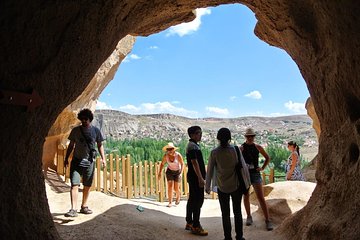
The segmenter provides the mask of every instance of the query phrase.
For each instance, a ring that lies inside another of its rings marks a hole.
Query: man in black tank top
[[[262,182],[261,173],[264,169],[270,162],[270,158],[262,146],[258,145],[254,141],[256,134],[252,128],[247,128],[245,134],[246,141],[242,144],[240,148],[246,163],[247,162],[250,174],[251,183],[253,187],[263,212],[265,218],[266,228],[268,231],[273,230],[273,226],[271,222],[270,222],[268,209],[265,200],[263,190]],[[253,222],[250,210],[250,201],[249,192],[244,195],[244,203],[247,214],[246,226],[251,226]],[[265,157],[265,161],[262,167],[259,167],[259,152]]]

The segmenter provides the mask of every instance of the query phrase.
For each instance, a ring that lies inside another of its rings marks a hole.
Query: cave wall
[[[317,0],[245,0],[241,1],[219,0],[165,0],[51,1],[17,1],[5,0],[0,2],[0,59],[0,89],[29,93],[34,88],[43,99],[43,104],[29,112],[23,106],[0,104],[1,117],[0,122],[2,134],[0,157],[0,202],[0,236],[5,239],[58,239],[59,235],[54,226],[47,202],[42,171],[42,160],[44,142],[59,115],[83,93],[102,64],[112,53],[120,40],[129,34],[135,36],[145,36],[158,32],[176,24],[194,19],[193,10],[198,7],[215,6],[220,4],[240,2],[246,5],[255,13],[258,20],[255,30],[257,36],[269,44],[284,49],[298,65],[308,87],[321,127],[317,171],[317,186],[307,206],[289,218],[277,230],[288,239],[356,239],[360,234],[358,210],[360,206],[359,167],[360,119],[359,48],[359,3],[354,0],[335,1]]]
[[[50,168],[56,170],[56,163],[57,159],[56,155],[58,147],[66,146],[67,142],[67,138],[72,128],[80,123],[77,117],[77,113],[84,108],[88,108],[95,112],[95,109],[97,100],[101,93],[112,79],[113,79],[118,69],[120,64],[131,50],[135,42],[135,37],[128,35],[119,41],[115,49],[100,67],[80,96],[63,110],[56,119],[49,131],[44,143],[42,158],[42,165],[45,172]]]

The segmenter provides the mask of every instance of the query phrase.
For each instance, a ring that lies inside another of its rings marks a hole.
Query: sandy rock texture
[[[51,213],[56,227],[62,239],[68,240],[77,239],[127,239],[131,240],[138,239],[160,240],[170,238],[175,240],[192,239],[198,239],[199,236],[192,235],[189,231],[185,231],[186,197],[182,198],[180,204],[170,208],[166,207],[167,203],[162,203],[149,199],[136,199],[128,200],[97,192],[90,192],[89,207],[95,212],[90,215],[79,214],[77,218],[68,218],[63,216],[70,206],[69,194],[70,186],[64,183],[61,177],[51,171],[46,174],[45,185]],[[271,231],[266,231],[263,215],[253,191],[250,196],[251,210],[254,222],[252,226],[243,226],[244,236],[247,240],[269,239],[274,240],[286,240],[277,229],[284,219],[304,207],[309,199],[316,184],[307,182],[280,182],[265,186],[266,199],[275,229]],[[223,239],[223,233],[219,201],[208,198],[204,203],[201,214],[201,225],[210,232],[206,239]],[[245,206],[242,206],[242,211],[244,223],[246,218]],[[233,215],[231,213],[233,233],[233,238],[235,236]],[[144,208],[143,212],[136,210],[139,205]],[[80,204],[82,195],[80,191],[78,202]]]
[[[116,72],[121,62],[131,50],[135,42],[135,37],[128,35],[119,41],[115,49],[111,54],[99,68],[82,94],[72,103],[65,108],[60,114],[50,129],[44,143],[42,159],[43,169],[51,168],[56,170],[56,151],[60,145],[66,145],[68,135],[73,127],[78,124],[77,113],[83,108],[88,108],[94,111],[95,109],[97,99],[110,81],[114,78]]]
[[[360,120],[359,47],[360,6],[356,0],[335,1],[312,0],[182,0],[142,1],[138,0],[80,1],[20,1],[5,0],[0,3],[0,38],[0,91],[8,90],[26,93],[36,90],[43,100],[42,105],[29,112],[26,107],[12,104],[1,94],[1,114],[0,123],[2,135],[0,158],[0,202],[0,235],[5,239],[59,239],[60,235],[53,222],[46,196],[42,166],[43,146],[51,128],[65,108],[76,102],[90,84],[100,67],[112,53],[121,39],[127,36],[147,36],[176,24],[194,19],[194,9],[231,3],[245,4],[254,12],[258,21],[254,31],[259,38],[271,45],[284,49],[297,64],[306,83],[321,126],[320,142],[316,170],[317,185],[306,206],[283,222],[278,229],[288,239],[357,239],[360,234],[360,216],[358,212],[360,205],[359,168]]]

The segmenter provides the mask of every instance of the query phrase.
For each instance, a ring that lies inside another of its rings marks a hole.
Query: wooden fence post
[[[101,191],[101,176],[100,178],[101,170],[101,163],[99,159],[100,158],[97,158],[96,163],[96,176],[95,174],[96,178],[95,176],[96,184],[96,189],[97,191]]]
[[[159,171],[160,169],[160,165],[158,161],[155,166],[156,172],[155,176],[158,188],[157,189],[159,196],[159,202],[164,202],[164,178],[163,169],[160,173]],[[160,176],[160,181],[159,178],[159,174]]]
[[[145,189],[144,193],[145,191],[145,196],[148,196],[148,191],[149,193],[148,188],[148,161],[144,161],[144,185]]]
[[[116,159],[115,157],[116,161],[116,193],[119,197],[120,193],[120,178],[119,174],[120,166],[119,155],[116,155]]]
[[[154,189],[153,174],[153,164],[154,166],[153,162],[150,161],[150,194],[157,194],[157,189]]]
[[[65,169],[64,162],[66,151],[66,146],[62,145],[64,144],[59,144],[57,148],[57,173],[61,175],[64,175],[65,173]]]
[[[121,157],[122,167],[122,191],[125,195],[126,193],[126,160],[125,156],[123,156]]]
[[[109,155],[110,169],[110,179],[109,177],[110,185],[110,192],[113,193],[114,191],[114,184],[113,180],[114,182],[113,175],[113,154],[111,154]]]
[[[130,199],[132,198],[132,185],[131,162],[130,156],[131,155],[127,154],[126,165],[126,176],[127,182],[126,180],[127,188],[127,198]]]
[[[108,192],[107,185],[107,166],[103,168],[103,192],[106,193]],[[106,160],[106,157],[105,158]]]
[[[274,183],[274,168],[270,168],[269,181],[270,183]]]
[[[264,185],[266,185],[266,176],[264,172],[265,171],[261,172],[262,180]]]
[[[135,163],[133,166],[133,187],[134,197],[136,198],[138,194],[137,193],[137,185],[138,181],[137,176],[138,164]]]
[[[139,196],[142,197],[143,195],[143,175],[142,170],[143,172],[143,167],[142,162],[140,162],[138,163],[139,177]]]
[[[187,179],[187,174],[188,168],[187,164],[184,165],[183,178],[184,190],[184,194],[187,198],[188,196],[188,190],[189,192],[188,188]]]

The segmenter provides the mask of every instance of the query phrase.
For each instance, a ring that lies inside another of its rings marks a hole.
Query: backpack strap
[[[88,147],[88,148],[90,152],[92,148],[91,147],[89,143],[88,139],[85,135],[83,131],[82,126],[80,126],[80,130],[83,136],[84,137]]]
[[[234,147],[237,153],[238,162],[239,166],[239,168],[243,168],[240,157],[240,148],[239,150],[238,146],[234,145]]]

